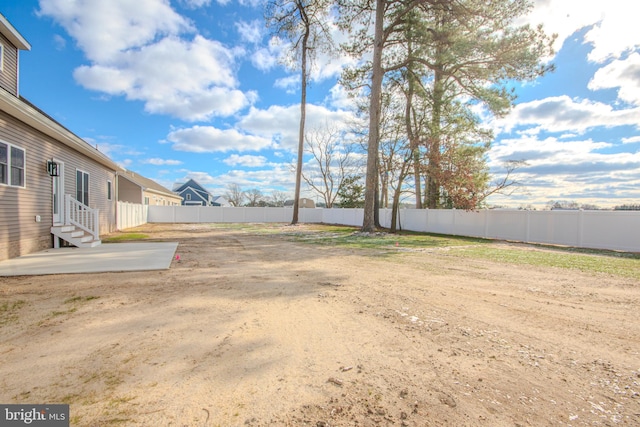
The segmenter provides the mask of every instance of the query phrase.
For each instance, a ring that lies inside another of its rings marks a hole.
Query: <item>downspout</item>
[[[118,207],[119,191],[119,184],[118,186],[119,181],[118,176],[119,178],[119,172],[115,170],[115,177],[114,190],[115,210],[114,208],[115,213],[116,231],[119,231],[118,223],[119,217]]]

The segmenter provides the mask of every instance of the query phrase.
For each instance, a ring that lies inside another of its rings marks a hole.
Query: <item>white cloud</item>
[[[504,139],[495,144],[490,150],[491,166],[496,166],[507,160],[524,160],[528,162],[530,167],[539,166],[543,164],[554,165],[558,168],[566,167],[566,165],[575,165],[586,162],[599,161],[603,159],[602,155],[594,152],[610,147],[611,143],[597,142],[590,140],[561,141],[552,137],[542,140],[532,137],[515,139]]]
[[[210,126],[195,126],[190,128],[177,129],[173,131],[167,136],[167,140],[173,144],[172,147],[174,150],[200,153],[209,152],[248,151],[257,151],[271,147],[272,143],[270,138],[242,133],[234,129],[223,130]]]
[[[275,190],[287,192],[292,192],[295,184],[295,175],[289,169],[289,164],[282,163],[278,164],[271,164],[269,169],[257,170],[250,170],[250,171],[235,169],[219,175],[212,175],[207,172],[185,170],[183,182],[191,178],[195,180],[214,194],[223,194],[227,191],[229,184],[234,184],[238,185],[245,190],[252,188],[256,188],[262,191],[266,195]],[[302,192],[304,197],[309,197],[313,195],[304,190]]]
[[[174,12],[166,0],[144,0],[133,2],[126,0],[117,0],[105,2],[42,0],[40,13],[54,18],[72,35],[92,63],[78,67],[74,72],[74,78],[85,88],[144,102],[146,112],[171,115],[186,121],[207,120],[216,116],[229,116],[250,105],[256,98],[255,92],[244,93],[237,88],[239,83],[236,77],[236,57],[241,51],[227,48],[219,42],[196,35],[191,39],[179,38],[183,33],[194,30],[189,21]]]
[[[111,143],[102,141],[98,141],[93,138],[87,137],[83,139],[90,144],[94,146],[101,152],[106,155],[111,157],[116,153],[126,151],[126,147],[124,145]],[[126,154],[131,154],[130,152]]]
[[[593,45],[593,49],[589,54],[588,59],[593,62],[602,63],[611,58],[619,58],[626,52],[632,51],[636,49],[640,46],[640,35],[637,30],[637,16],[635,10],[631,11],[629,2],[620,0],[611,0],[606,2],[601,2],[602,6],[606,7],[601,19],[585,36],[585,40]]]
[[[292,75],[282,78],[277,79],[274,84],[274,87],[285,89],[287,93],[295,93],[295,90],[300,86],[301,82],[301,78],[300,74],[295,74],[297,75]]]
[[[239,4],[243,6],[254,8],[256,8],[263,5],[264,0],[239,0]],[[228,2],[229,1],[223,0],[222,1],[223,4],[227,4]]]
[[[156,158],[152,158],[142,161],[142,163],[146,164],[150,164],[158,166],[164,165],[168,165],[173,166],[182,164],[183,162],[179,160],[166,159]]]
[[[518,195],[508,198],[497,196],[492,198],[492,203],[504,203],[511,204],[519,200],[523,203],[544,204],[550,200],[579,200],[583,203],[590,203],[604,207],[620,204],[640,197],[640,153],[610,153],[606,151],[612,144],[605,142],[598,142],[590,139],[569,141],[562,141],[551,137],[543,139],[532,137],[525,137],[518,139],[505,139],[497,142],[490,151],[489,156],[491,169],[499,176],[502,171],[502,164],[507,160],[526,160],[527,165],[520,168],[513,177],[527,188]]]
[[[189,8],[196,9],[194,8],[199,8],[204,6],[208,6],[211,2],[211,0],[180,0],[180,3],[184,5]],[[223,4],[224,4],[230,0],[226,0],[225,2],[219,1],[217,2]]]
[[[248,114],[238,121],[239,128],[244,129],[253,134],[262,136],[266,138],[272,138],[278,142],[277,148],[293,151],[297,151],[300,115],[300,106],[298,104],[285,107],[274,105],[265,110],[251,108]],[[342,128],[353,120],[352,114],[345,111],[332,111],[322,106],[307,104],[307,120],[305,125],[308,130],[326,123],[330,123],[338,128]]]
[[[227,158],[223,160],[224,163],[231,166],[236,166],[238,165],[246,167],[261,167],[265,165],[267,160],[265,156],[241,155],[233,154]]]
[[[591,44],[593,48],[587,57],[591,61],[601,63],[612,58],[618,58],[626,52],[632,51],[640,46],[640,34],[637,30],[637,18],[631,9],[631,4],[625,0],[535,0],[535,6],[531,14],[522,21],[536,25],[540,23],[544,24],[545,31],[549,34],[558,34],[554,50],[559,50],[566,39],[571,36],[574,32],[583,28],[591,27],[585,35],[585,42]]]
[[[634,53],[621,60],[615,60],[604,66],[597,71],[589,83],[587,88],[594,90],[614,88],[618,88],[618,99],[624,102],[640,106],[640,54]]]
[[[588,100],[574,100],[564,95],[518,104],[510,114],[503,119],[496,120],[494,124],[499,131],[509,132],[518,126],[539,126],[539,131],[558,132],[573,132],[582,133],[589,129],[602,126],[609,127],[628,125],[640,126],[640,108],[636,108],[620,110],[614,110],[611,105]]]
[[[52,17],[64,27],[91,61],[101,62],[110,61],[121,52],[136,47],[144,46],[152,42],[159,36],[194,31],[189,21],[175,12],[167,0],[118,0],[102,1],[80,0],[41,0],[39,14]]]
[[[334,108],[346,110],[353,110],[355,106],[355,100],[351,98],[349,94],[345,88],[341,84],[337,83],[330,89],[329,94],[325,100],[326,103]]]
[[[622,138],[622,142],[623,144],[636,143],[640,142],[640,136],[632,136],[634,137]]]
[[[343,53],[339,49],[335,49],[331,52],[325,40],[320,42],[309,51],[308,64],[309,82],[320,82],[339,77],[342,71],[346,66],[355,64],[357,60]],[[252,56],[252,62],[256,68],[265,71],[279,64],[293,75],[280,80],[288,82],[298,78],[300,64],[297,54],[290,41],[274,36],[270,39],[267,47],[258,49]],[[348,41],[349,35],[339,29],[330,15],[324,24],[328,29],[334,47]],[[279,84],[275,86],[286,89],[289,94],[293,86]]]
[[[288,45],[276,37],[271,37],[266,47],[258,48],[251,54],[250,59],[252,64],[259,70],[264,71],[268,71],[275,67],[280,63],[280,59],[283,51],[287,49]]]
[[[145,110],[151,113],[168,114],[188,121],[205,120],[213,116],[228,116],[247,106],[252,102],[254,95],[234,88],[238,84],[232,69],[234,59],[232,52],[217,42],[197,36],[190,42],[171,37],[163,39],[157,43],[133,52],[123,52],[115,63],[79,67],[74,72],[75,79],[86,88],[104,92],[113,95],[123,95],[130,100],[145,101]]]
[[[57,34],[56,33],[53,37],[53,43],[57,51],[58,50],[63,50],[66,46],[66,39],[61,36]]]
[[[240,35],[240,39],[246,42],[255,44],[260,42],[262,39],[262,29],[265,25],[263,23],[257,20],[249,22],[243,21],[236,22],[235,25],[237,30]]]

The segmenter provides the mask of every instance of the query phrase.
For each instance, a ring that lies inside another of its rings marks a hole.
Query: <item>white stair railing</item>
[[[99,240],[99,210],[90,208],[77,200],[68,194],[65,194],[65,225],[73,225],[91,234],[95,240]]]

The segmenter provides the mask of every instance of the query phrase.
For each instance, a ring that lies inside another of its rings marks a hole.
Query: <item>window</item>
[[[8,168],[8,145],[0,142],[0,184],[8,184],[8,178],[7,174]]]
[[[149,200],[150,200],[148,196],[145,196],[144,199],[144,203],[145,205],[149,205]]]
[[[191,200],[191,194],[186,194],[186,200],[189,201]]]
[[[107,200],[112,200],[112,181],[108,180],[107,181]]]
[[[76,199],[80,202],[87,206],[89,205],[89,174],[81,170],[77,170],[76,175]]]
[[[21,187],[25,187],[25,150],[23,149],[6,143],[0,142],[0,184]]]

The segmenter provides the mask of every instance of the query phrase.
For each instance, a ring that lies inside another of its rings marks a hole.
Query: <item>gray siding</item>
[[[127,202],[130,203],[143,204],[142,195],[142,191],[140,186],[124,178],[118,178],[118,197],[119,201]]]
[[[100,209],[100,234],[111,232],[116,230],[115,217],[116,210],[115,193],[115,172],[84,156],[55,140],[39,132],[0,110],[0,140],[24,149],[26,158],[25,177],[26,187],[20,188],[0,185],[0,260],[18,256],[39,250],[52,247],[52,238],[49,230],[52,225],[52,178],[46,173],[46,161],[51,158],[64,162],[65,180],[65,193],[75,197],[76,184],[75,180],[77,168],[89,173],[89,207]],[[112,201],[107,201],[107,180],[114,182]],[[37,214],[41,217],[41,222],[34,221]]]
[[[0,34],[0,43],[3,48],[3,66],[0,72],[0,87],[4,89],[13,95],[17,97],[18,79],[18,49],[14,46],[11,43],[4,35]]]

